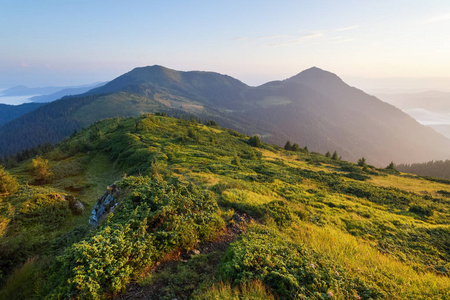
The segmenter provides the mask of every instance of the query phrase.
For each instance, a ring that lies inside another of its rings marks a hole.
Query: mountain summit
[[[352,161],[365,157],[369,163],[383,167],[392,161],[399,163],[407,163],[450,158],[450,141],[430,128],[423,126],[395,107],[348,85],[333,73],[313,67],[285,80],[270,82],[257,87],[251,87],[232,77],[212,72],[191,71],[187,72],[178,71],[155,65],[136,68],[101,87],[93,89],[81,96],[67,98],[51,103],[0,127],[0,153],[10,153],[45,142],[56,142],[73,132],[100,119],[118,116],[135,116],[143,113],[159,111],[171,114],[191,114],[206,120],[214,120],[221,125],[252,135],[259,135],[266,141],[282,145],[288,140],[318,152],[336,151],[344,159]]]
[[[336,82],[343,83],[342,79],[340,78],[335,74],[317,67],[312,67],[310,68],[305,70],[296,75],[289,78],[288,81],[297,81],[305,83],[316,83],[329,84],[333,82]]]

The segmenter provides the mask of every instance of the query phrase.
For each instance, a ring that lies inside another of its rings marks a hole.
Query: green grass
[[[0,256],[4,295],[11,295],[16,287],[32,280],[34,272],[50,265],[38,283],[22,290],[25,295],[58,295],[62,298],[79,297],[106,298],[124,291],[128,282],[137,281],[141,286],[155,285],[161,287],[161,299],[175,297],[182,299],[256,299],[260,297],[283,299],[339,299],[363,298],[412,299],[445,299],[450,297],[450,205],[448,184],[400,174],[388,174],[386,170],[360,166],[311,153],[286,151],[278,147],[263,144],[261,148],[250,147],[247,136],[230,130],[161,116],[144,115],[136,118],[106,119],[74,135],[44,156],[49,161],[53,177],[45,185],[31,185],[32,177],[28,161],[8,171],[20,182],[18,192],[4,198],[0,205]],[[147,272],[157,263],[185,249],[192,249],[199,241],[212,240],[223,230],[224,222],[234,223],[233,210],[241,215],[247,214],[257,221],[230,246],[223,260],[219,253],[196,256],[186,263],[179,262],[161,273]],[[89,212],[108,185],[116,182],[122,189],[118,210],[96,228],[87,228]],[[71,213],[59,196],[71,195],[86,205],[87,213],[80,216]],[[59,222],[53,223],[45,218],[55,214]],[[13,222],[8,205],[16,208]],[[173,187],[158,195],[161,186]],[[124,251],[114,247],[115,243],[123,246]],[[182,198],[190,194],[203,196]]]

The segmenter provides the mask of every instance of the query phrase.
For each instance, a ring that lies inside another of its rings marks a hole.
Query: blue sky
[[[251,85],[261,84],[270,80],[287,78],[311,66],[317,66],[335,73],[351,83],[364,85],[366,78],[391,78],[390,85],[406,78],[425,78],[429,81],[443,82],[450,77],[450,1],[391,0],[327,1],[314,0],[292,1],[116,1],[59,1],[38,1],[0,0],[0,87],[24,84],[31,86],[56,85],[73,85],[110,80],[136,67],[157,64],[180,70],[207,70],[231,75]]]

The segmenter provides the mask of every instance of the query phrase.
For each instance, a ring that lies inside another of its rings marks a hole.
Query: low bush
[[[137,275],[145,268],[155,263],[166,254],[183,249],[191,249],[198,241],[211,239],[224,227],[224,223],[219,215],[217,203],[211,192],[201,191],[191,185],[172,185],[165,182],[159,182],[146,177],[129,177],[116,184],[119,188],[128,191],[128,195],[123,200],[113,216],[108,219],[90,239],[74,244],[66,250],[63,256],[59,258],[54,268],[53,283],[51,298],[68,298],[77,297],[89,299],[100,299],[106,294],[114,294],[122,291],[133,276]]]
[[[250,280],[259,280],[272,289],[280,299],[327,299],[335,297],[339,299],[375,299],[384,297],[383,293],[376,287],[364,282],[362,278],[353,276],[345,269],[335,264],[331,259],[320,255],[305,246],[293,243],[275,230],[261,225],[252,225],[247,233],[239,240],[230,245],[219,271],[219,275],[222,280],[228,280],[235,285],[242,284]]]
[[[22,222],[27,223],[38,222],[47,226],[54,227],[58,226],[64,222],[66,218],[70,213],[68,202],[59,194],[55,193],[50,193],[46,194],[38,194],[34,195],[29,199],[23,203],[20,209],[20,213],[19,217]]]
[[[18,189],[18,184],[16,178],[11,175],[5,169],[4,171],[4,167],[0,165],[0,202],[3,196],[8,196],[14,194]]]

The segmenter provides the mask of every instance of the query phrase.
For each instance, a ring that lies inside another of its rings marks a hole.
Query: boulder
[[[114,211],[118,203],[118,188],[113,184],[109,186],[108,185],[107,190],[103,196],[97,200],[97,202],[92,211],[89,220],[89,225],[96,225],[103,217],[109,213]]]

